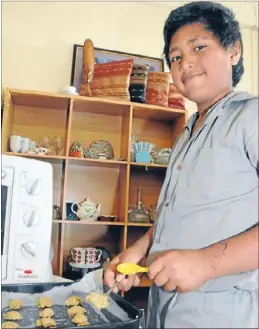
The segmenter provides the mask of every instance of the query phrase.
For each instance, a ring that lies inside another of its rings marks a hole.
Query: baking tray
[[[122,329],[131,328],[139,328],[140,317],[142,316],[141,311],[118,295],[111,292],[110,297],[123,311],[127,313],[129,319],[126,321],[122,321],[106,309],[99,310],[105,317],[107,322],[104,322],[102,318],[90,303],[83,302],[83,307],[87,308],[87,314],[90,324],[87,326],[81,326],[79,327],[68,318],[67,311],[67,307],[62,305],[53,305],[52,309],[55,313],[53,319],[57,320],[57,328],[71,329],[74,328],[105,328],[109,329],[124,328]],[[2,285],[2,291],[5,292],[39,294],[58,286],[68,286],[75,282],[59,282],[57,283],[24,284],[12,284]],[[19,323],[20,328],[29,328],[24,315],[28,314],[35,319],[34,323],[39,318],[38,313],[38,308],[35,306],[23,306],[20,312],[23,316],[23,319]],[[1,310],[2,316],[2,323],[3,321],[3,314],[10,309],[6,308]],[[109,289],[104,285],[104,293]],[[29,327],[33,329],[37,327]]]

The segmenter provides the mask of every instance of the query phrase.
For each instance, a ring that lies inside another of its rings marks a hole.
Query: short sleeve
[[[246,154],[252,165],[253,166],[258,170],[259,170],[259,151],[258,130],[258,124],[259,126],[258,117],[258,98],[254,98],[252,102],[248,102],[250,103],[249,106],[253,109],[248,111],[250,117],[247,121],[246,119],[245,136],[245,150]]]
[[[259,164],[258,149],[259,145],[258,144],[258,126],[257,129],[255,129],[250,132],[245,145],[246,153],[251,163],[255,168],[259,170]]]

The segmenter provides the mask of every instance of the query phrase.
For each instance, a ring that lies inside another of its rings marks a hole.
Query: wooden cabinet
[[[67,261],[72,247],[79,246],[102,246],[108,249],[113,256],[131,245],[135,240],[146,232],[152,224],[128,223],[128,205],[136,205],[137,191],[137,186],[142,186],[143,206],[155,205],[164,179],[167,166],[163,165],[134,163],[130,161],[130,143],[132,131],[140,138],[155,144],[159,148],[171,147],[186,121],[186,111],[149,105],[97,98],[65,95],[19,90],[6,89],[2,131],[2,153],[30,157],[49,162],[53,165],[54,189],[53,203],[60,206],[62,214],[62,220],[53,220],[52,242],[55,250],[53,269],[55,274],[60,275],[65,271],[68,265]],[[61,136],[64,140],[64,150],[62,155],[49,155],[41,156],[9,152],[9,137],[14,134],[23,136],[38,141],[44,136]],[[116,215],[119,220],[115,222],[94,222],[72,221],[66,219],[66,202],[79,201],[88,196],[101,205],[101,213],[105,215]],[[86,148],[91,142],[102,139],[109,141],[113,146],[116,158],[125,158],[125,161],[115,160],[98,160],[82,158],[74,158],[69,156],[69,150],[73,141],[80,140]],[[143,279],[142,286],[147,287],[149,283]]]

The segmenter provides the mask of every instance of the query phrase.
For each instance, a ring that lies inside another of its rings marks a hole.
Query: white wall
[[[62,86],[70,84],[73,44],[82,44],[86,38],[91,38],[97,47],[157,57],[161,56],[163,45],[162,31],[164,22],[170,11],[177,6],[179,2],[168,3],[130,2],[119,3],[97,2],[2,2],[2,84],[6,87],[57,92]],[[241,24],[245,26],[243,32],[245,51],[245,75],[238,89],[245,89],[254,93],[258,93],[258,71],[254,62],[258,62],[258,40],[252,27],[257,23],[255,14],[257,3],[253,2],[225,2],[226,5],[234,9]],[[189,108],[190,113],[195,109],[192,103]]]

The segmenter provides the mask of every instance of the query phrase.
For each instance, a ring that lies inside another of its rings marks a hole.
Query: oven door
[[[1,179],[2,177],[1,184],[1,254],[2,276],[2,280],[5,280],[7,277],[7,269],[8,255],[9,243],[10,223],[11,213],[12,195],[13,191],[14,173],[14,168],[9,167],[4,165],[1,170]]]

